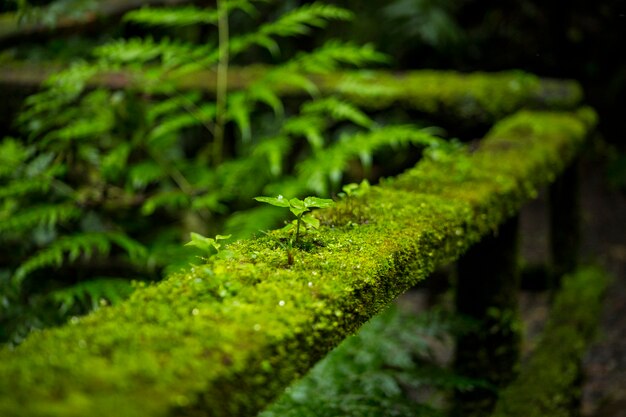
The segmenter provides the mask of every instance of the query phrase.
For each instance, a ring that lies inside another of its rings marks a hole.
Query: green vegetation
[[[371,170],[376,155],[393,147],[425,147],[444,142],[434,130],[413,124],[393,124],[375,120],[348,99],[335,95],[321,95],[311,75],[387,62],[387,58],[370,47],[332,40],[309,52],[300,51],[282,56],[282,42],[289,37],[302,36],[333,21],[344,21],[354,17],[348,10],[318,2],[283,12],[274,19],[230,28],[228,22],[256,22],[258,1],[221,1],[217,9],[184,6],[168,8],[147,7],[127,13],[123,21],[160,34],[111,41],[95,48],[89,57],[50,77],[39,92],[29,97],[18,121],[23,138],[4,138],[0,143],[1,170],[0,175],[0,248],[4,254],[0,268],[2,341],[18,344],[32,330],[65,322],[70,316],[83,313],[88,306],[117,302],[132,292],[131,281],[154,281],[175,270],[188,267],[207,251],[197,236],[230,235],[236,240],[277,226],[284,216],[279,210],[252,204],[255,195],[329,196],[338,190],[344,177],[360,179]],[[232,63],[249,66],[251,57],[268,50],[277,64],[252,79],[243,89],[228,92]],[[213,97],[205,95],[202,88],[180,91],[177,83],[200,70],[215,70]],[[92,81],[112,72],[136,81],[116,89],[92,86]],[[280,95],[285,86],[301,92],[302,100],[286,103]],[[204,31],[213,34],[202,42],[190,38],[187,31]],[[295,235],[297,242],[302,221],[314,222],[313,218],[298,216]],[[59,310],[58,294],[63,294],[64,309]],[[193,245],[184,246],[191,233]]]
[[[331,199],[324,199],[316,197],[307,197],[303,200],[296,198],[287,199],[280,195],[277,197],[255,197],[255,200],[269,204],[274,206],[288,208],[292,214],[296,216],[295,220],[286,226],[285,230],[290,231],[295,230],[293,237],[289,242],[290,248],[299,244],[300,229],[302,224],[308,228],[315,229],[319,228],[320,224],[319,220],[307,213],[313,208],[325,208],[332,207],[335,202]]]
[[[396,179],[370,189],[366,196],[368,222],[357,226],[329,223],[344,203],[315,213],[320,220],[319,243],[310,250],[300,250],[289,269],[275,240],[285,233],[277,231],[256,239],[238,241],[228,246],[233,256],[209,259],[206,264],[172,275],[160,283],[136,290],[126,302],[97,311],[66,326],[33,334],[17,350],[0,350],[0,411],[2,415],[77,415],[104,415],[141,416],[160,415],[177,410],[189,414],[210,410],[214,416],[256,413],[337,344],[404,291],[429,274],[436,265],[454,259],[517,210],[541,186],[552,180],[576,153],[595,121],[590,109],[574,113],[522,112],[497,124],[474,153],[464,151],[448,158],[426,160]]]
[[[555,299],[550,317],[537,348],[517,380],[502,392],[493,417],[535,417],[544,416],[565,417],[577,414],[581,392],[582,362],[586,349],[594,337],[602,306],[602,295],[607,286],[608,278],[605,272],[598,268],[587,267],[563,278],[563,287]]]
[[[452,317],[442,310],[433,310],[419,315],[392,305],[363,326],[356,335],[350,336],[324,358],[300,381],[290,386],[280,398],[258,417],[356,416],[360,417],[389,415],[406,416],[445,416],[445,399],[452,389],[468,389],[482,383],[457,376],[444,368],[440,355],[443,346],[451,348],[451,336],[468,324]]]
[[[487,235],[505,235],[521,205],[567,169],[596,124],[594,111],[579,107],[583,92],[577,82],[545,79],[522,71],[461,73],[449,71],[395,71],[368,69],[408,57],[423,67],[433,54],[405,47],[419,41],[439,53],[464,46],[460,12],[468,7],[447,0],[333,1],[216,0],[210,8],[196,2],[126,1],[58,0],[21,0],[0,4],[0,11],[19,9],[1,17],[0,48],[14,39],[27,42],[66,24],[78,23],[99,35],[1,51],[0,80],[27,86],[50,73],[0,141],[0,342],[9,342],[0,348],[0,416],[118,416],[215,415],[308,416],[447,415],[453,393],[485,390],[497,395],[498,377],[486,382],[460,377],[434,363],[427,339],[447,342],[458,329],[439,309],[419,317],[388,307],[398,296],[432,273],[435,267],[455,260]],[[592,335],[606,278],[592,268],[567,278],[539,347],[517,381],[503,391],[495,416],[568,415],[580,376],[579,361]],[[489,307],[483,329],[494,335],[500,325],[517,333],[518,322],[507,309]],[[374,48],[357,28],[371,30],[374,20],[388,56]],[[471,300],[479,287],[471,277],[461,291]],[[269,230],[285,222],[286,208],[296,218],[281,229]],[[349,36],[360,41],[340,40],[344,25],[350,25]],[[342,5],[352,4],[364,14],[358,18]],[[466,146],[462,141],[486,134],[484,140]],[[426,385],[429,399],[418,398]],[[467,357],[484,355],[480,347]],[[18,15],[27,25],[15,26]]]

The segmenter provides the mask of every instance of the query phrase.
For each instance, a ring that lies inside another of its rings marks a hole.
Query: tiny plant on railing
[[[208,254],[210,258],[214,256],[221,257],[227,257],[231,253],[228,251],[221,251],[222,244],[218,242],[221,240],[226,240],[231,238],[231,235],[216,235],[215,238],[211,238],[203,236],[197,233],[191,232],[191,241],[185,244],[185,246],[191,246],[195,247]]]
[[[302,227],[313,229],[319,228],[320,223],[318,219],[306,213],[313,208],[326,208],[334,206],[335,202],[331,199],[325,199],[311,196],[307,197],[303,200],[296,198],[287,199],[280,195],[276,197],[269,197],[263,196],[255,197],[255,201],[263,202],[274,206],[288,208],[297,217],[282,230],[292,233],[292,237],[289,241],[287,246],[288,260],[289,265],[293,264],[293,259],[291,249],[299,244],[300,231]]]

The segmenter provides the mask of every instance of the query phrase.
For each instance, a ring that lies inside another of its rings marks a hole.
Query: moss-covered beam
[[[130,299],[116,306],[104,308],[61,327],[32,334],[17,350],[0,350],[0,416],[58,416],[242,416],[256,413],[333,347],[408,288],[427,276],[437,264],[453,260],[515,213],[524,201],[534,196],[537,189],[552,181],[576,154],[595,121],[593,112],[587,109],[574,112],[521,112],[497,124],[475,151],[427,159],[400,176],[375,187],[360,201],[345,201],[334,208],[316,212],[322,225],[319,231],[305,235],[301,249],[294,249],[291,265],[284,250],[284,232],[277,231],[258,239],[231,244],[228,253],[150,286],[137,289]]]
[[[563,278],[563,287],[557,295],[546,327],[535,351],[520,375],[509,387],[502,392],[493,417],[572,417],[580,414],[581,362],[588,345],[593,338],[602,306],[602,296],[607,284],[607,275],[598,268],[584,268]]]
[[[420,71],[394,72],[380,71],[351,71],[309,75],[308,79],[324,94],[339,93],[367,109],[377,110],[396,105],[428,115],[436,115],[438,119],[461,121],[465,124],[491,124],[503,117],[523,108],[571,110],[579,104],[582,98],[582,90],[575,81],[546,79],[518,71],[494,73],[471,73],[467,74],[451,71]],[[0,64],[0,84],[21,85],[28,88],[38,85],[51,74],[62,69],[64,65],[60,63],[36,63],[7,61]],[[168,80],[179,90],[200,90],[214,94],[216,86],[216,75],[214,71],[200,71],[180,78]],[[245,88],[268,73],[270,67],[251,66],[240,68],[229,68],[229,89],[236,90]],[[92,85],[113,88],[122,88],[142,85],[140,74],[127,72],[102,73],[91,81]],[[284,96],[306,96],[310,93],[301,87],[285,83],[274,86]]]

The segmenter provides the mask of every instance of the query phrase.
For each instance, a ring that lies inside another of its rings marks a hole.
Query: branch
[[[11,47],[23,42],[43,41],[54,35],[65,35],[80,32],[95,32],[107,25],[118,20],[128,11],[144,6],[170,6],[193,2],[190,0],[109,0],[97,2],[95,8],[67,17],[61,17],[55,23],[32,22],[20,23],[17,11],[0,14],[0,49]],[[50,6],[41,9],[43,15],[47,14]]]

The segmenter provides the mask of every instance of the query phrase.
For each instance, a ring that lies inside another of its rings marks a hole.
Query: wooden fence
[[[461,120],[475,118],[494,125],[476,147],[443,158],[423,160],[411,169],[372,188],[367,195],[315,213],[322,225],[307,249],[294,249],[292,265],[280,243],[280,232],[231,244],[232,257],[216,258],[185,273],[171,275],[160,283],[137,289],[127,301],[72,320],[64,326],[32,334],[20,347],[0,350],[0,416],[237,416],[254,415],[358,327],[439,266],[459,259],[457,310],[483,321],[486,327],[457,341],[456,368],[467,375],[484,377],[501,387],[514,380],[519,365],[518,278],[516,265],[517,215],[524,202],[535,197],[539,189],[557,181],[555,201],[575,201],[575,169],[570,169],[596,122],[592,109],[579,108],[580,90],[575,83],[543,80],[521,73],[463,75],[454,73],[417,72],[399,75],[381,74],[381,85],[394,85],[398,92],[384,101],[363,97],[362,104],[370,107],[398,105],[425,113],[455,115]],[[468,414],[493,406],[496,399],[491,393],[466,394]],[[555,243],[576,228],[576,216],[553,215],[560,222],[553,231]],[[570,250],[556,255],[558,273],[570,268],[577,242],[570,242]],[[314,79],[322,90],[344,88],[345,94],[356,94],[335,78]],[[498,415],[509,415],[505,404],[497,404]],[[573,207],[552,206],[562,214]],[[594,292],[587,301],[598,303]]]

